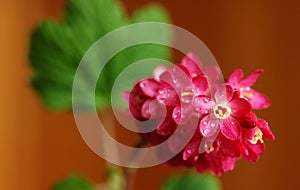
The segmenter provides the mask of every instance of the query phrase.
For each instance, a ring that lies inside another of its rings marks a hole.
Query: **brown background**
[[[299,102],[300,36],[300,4],[298,0],[280,1],[270,0],[228,1],[191,0],[179,1],[164,0],[158,1],[170,11],[174,24],[187,29],[203,40],[215,55],[226,76],[235,68],[240,67],[248,73],[257,68],[264,68],[266,72],[258,81],[256,88],[268,94],[272,102],[272,108],[260,112],[260,116],[267,119],[275,133],[277,140],[273,143],[267,142],[267,151],[258,163],[254,164],[244,161],[240,161],[233,172],[227,173],[221,178],[225,190],[264,190],[299,189],[298,173],[300,169],[299,159],[300,129],[299,121],[300,107]],[[46,17],[60,18],[62,14],[63,0],[0,0],[0,46],[1,64],[0,79],[1,83],[0,106],[0,189],[13,190],[40,190],[47,189],[59,178],[71,172],[78,172],[87,176],[93,181],[102,181],[104,176],[103,172],[104,162],[93,153],[84,143],[77,131],[72,114],[55,114],[45,109],[29,85],[30,70],[27,59],[29,33],[38,22]],[[136,189],[152,190],[157,189],[160,183],[171,173],[176,173],[177,169],[170,169],[161,166],[139,170]],[[151,0],[123,0],[129,13],[136,8],[143,5]]]

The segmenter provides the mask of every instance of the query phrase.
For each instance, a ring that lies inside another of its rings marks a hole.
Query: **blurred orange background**
[[[300,147],[300,139],[298,135],[300,129],[298,121],[300,110],[299,98],[300,54],[300,2],[296,0],[278,1],[271,0],[227,1],[216,0],[178,1],[163,0],[159,1],[143,0],[122,0],[129,13],[135,9],[149,2],[159,2],[168,9],[172,17],[173,23],[190,31],[199,37],[211,50],[217,59],[226,77],[236,68],[243,68],[247,74],[258,68],[265,68],[265,73],[257,82],[256,89],[268,94],[272,102],[272,108],[259,112],[259,116],[268,120],[277,138],[275,142],[267,142],[266,152],[256,164],[240,161],[233,172],[226,173],[221,178],[224,190],[268,190],[296,189],[300,187],[298,178]],[[31,30],[44,18],[61,18],[64,0],[0,0],[0,45],[1,65],[0,78],[1,83],[0,104],[0,183],[1,189],[12,190],[38,190],[49,189],[53,183],[62,177],[70,173],[79,173],[88,177],[91,181],[96,182],[103,180],[104,176],[104,161],[92,152],[85,144],[79,134],[75,125],[72,113],[53,113],[44,107],[30,85],[31,70],[28,63],[28,42]],[[171,174],[177,173],[177,169],[158,166],[153,168],[139,169],[135,189],[141,189],[148,190],[159,189],[159,185]]]

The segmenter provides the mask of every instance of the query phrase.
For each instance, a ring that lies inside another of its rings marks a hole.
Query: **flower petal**
[[[196,55],[192,53],[188,53],[182,60],[181,65],[183,65],[189,72],[190,77],[192,78],[199,75],[202,75],[203,73],[201,69],[201,61]]]
[[[251,107],[250,103],[246,100],[242,98],[237,98],[233,99],[233,100],[228,103],[230,104],[228,104],[231,109],[231,115],[235,116],[236,117],[241,117],[247,114],[251,111]]]
[[[256,110],[268,108],[271,104],[269,98],[265,95],[260,93],[253,90],[251,90],[252,96],[253,94],[252,98],[250,98],[248,99],[251,104],[253,108],[254,109],[258,109]]]
[[[199,155],[199,151],[198,151],[201,140],[200,139],[196,139],[198,140],[195,140],[189,143],[186,147],[183,153],[183,160],[186,160],[192,157],[198,156]]]
[[[200,125],[199,129],[201,133],[204,137],[210,137],[214,135],[217,131],[219,128],[219,120],[214,117],[215,116],[208,115],[206,116],[201,120],[199,125]]]
[[[248,129],[254,128],[255,127],[257,122],[257,118],[255,114],[254,113],[250,111],[249,113],[239,118],[239,121],[242,126]]]
[[[203,95],[199,95],[201,96],[198,96],[194,98],[193,99],[191,103],[192,103],[192,105],[199,113],[204,114],[208,114],[209,111],[212,107],[213,102],[210,97]]]
[[[165,119],[164,117],[164,121],[158,126],[156,130],[157,134],[164,136],[168,136],[172,134],[175,130],[177,125],[176,124],[172,118],[171,116],[172,112],[171,110],[168,110]]]
[[[228,80],[228,83],[234,86],[235,87],[237,87],[244,74],[242,69],[236,69],[230,76]]]
[[[161,75],[169,70],[169,68],[163,65],[160,65],[156,67],[153,71],[153,77],[157,80],[159,80]]]
[[[168,106],[172,106],[176,105],[179,101],[179,98],[176,91],[171,87],[170,86],[166,86],[166,87],[161,88],[158,93],[157,97],[156,97],[159,102],[164,105]]]
[[[240,82],[239,86],[242,87],[249,87],[253,86],[257,79],[264,71],[263,69],[258,69],[249,75],[244,79]]]
[[[220,87],[216,90],[215,94],[215,98],[217,103],[226,103],[230,101],[232,99],[233,95],[233,90],[231,86],[229,85],[225,85],[227,86]]]
[[[229,140],[225,137],[223,136],[219,136],[221,137],[221,141],[220,143],[222,147],[221,149],[220,147],[220,149],[225,156],[226,154],[226,156],[234,158],[235,157],[239,157],[241,153],[240,142],[241,141],[235,141]]]
[[[165,110],[166,112],[164,105],[160,104],[157,100],[147,99],[144,103],[141,108],[141,113],[144,118],[149,119],[150,117],[152,118],[156,118],[161,117],[165,115]]]
[[[142,106],[147,99],[147,98],[143,93],[139,85],[140,84],[136,84],[133,88],[132,90],[129,94],[129,108],[130,114],[136,118],[138,120],[142,121],[147,120],[142,116],[141,112]]]
[[[208,88],[208,84],[207,79],[206,77],[202,75],[197,75],[199,76],[194,77],[192,80],[193,83],[196,88],[197,93],[199,94],[203,94]]]
[[[275,140],[275,137],[273,133],[269,127],[268,123],[264,120],[262,119],[258,119],[257,124],[258,128],[262,131],[264,139],[265,138],[271,140]]]
[[[127,102],[129,102],[129,98],[130,92],[126,91],[122,92],[122,99]]]
[[[243,151],[244,149],[243,153],[244,153],[243,155],[248,161],[253,162],[257,162],[259,159],[259,154],[262,154],[263,153],[265,149],[265,145],[264,143],[260,143],[254,144],[247,143],[243,145]]]
[[[227,157],[223,163],[223,170],[224,172],[231,171],[234,169],[235,165],[235,162],[239,159],[235,158]]]
[[[189,78],[189,77],[183,69],[182,66],[178,65],[175,65],[173,69],[172,70],[172,77],[173,81],[175,84],[175,86],[179,88],[188,87],[192,86],[192,84]]]
[[[149,79],[142,80],[139,84],[141,89],[144,93],[146,95],[152,98],[156,97],[158,93],[158,91],[160,87],[160,83],[158,82],[154,79],[149,78]]]
[[[209,80],[210,85],[214,83],[216,83],[220,76],[221,72],[220,68],[217,66],[208,66],[206,67],[205,67],[204,71],[204,75],[206,75]]]
[[[196,162],[195,163],[196,170],[200,173],[202,173],[206,170],[209,169],[210,163],[207,159],[205,155],[207,154],[202,154],[200,155],[199,156]]]
[[[223,119],[221,124],[220,122],[220,126],[222,134],[227,138],[231,140],[236,140],[240,138],[241,134],[241,127],[239,123],[235,118],[231,117],[224,120]]]
[[[170,86],[174,86],[173,80],[172,76],[171,71],[167,70],[169,71],[166,71],[162,73],[161,74],[159,77],[159,81],[164,82],[170,85]]]

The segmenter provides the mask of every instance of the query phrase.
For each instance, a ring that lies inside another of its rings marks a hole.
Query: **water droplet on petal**
[[[203,101],[203,102],[208,103],[210,100],[210,98],[206,97],[205,97]]]
[[[173,112],[172,116],[174,120],[180,118],[181,116],[181,109],[177,107],[173,110]]]
[[[208,123],[207,121],[203,121],[202,124],[206,126]]]
[[[141,88],[144,88],[145,86],[145,82],[141,82],[140,85]]]
[[[216,126],[216,123],[213,122],[209,125],[213,128]]]
[[[236,156],[235,152],[234,152],[230,153],[231,158],[232,157],[235,157]]]
[[[190,148],[189,147],[186,151],[187,154],[191,154],[192,153],[192,149]]]
[[[206,129],[203,131],[204,135],[208,135],[210,131],[209,129]]]

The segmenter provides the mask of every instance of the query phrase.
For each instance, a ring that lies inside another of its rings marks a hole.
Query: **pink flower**
[[[248,114],[251,110],[251,106],[245,99],[237,97],[234,93],[232,87],[228,85],[226,85],[225,89],[222,88],[216,91],[215,95],[215,99],[212,99],[206,96],[202,95],[194,98],[192,103],[194,107],[202,113],[208,113],[201,121],[199,125],[199,129],[201,133],[204,137],[210,137],[216,134],[220,130],[222,134],[226,137],[231,140],[236,140],[240,138],[241,132],[241,127],[239,119]],[[223,97],[225,93],[227,97]]]
[[[261,119],[258,119],[254,128],[250,129],[243,129],[243,136],[241,139],[241,152],[244,157],[248,160],[254,162],[258,161],[259,157],[259,155],[263,153],[265,149],[264,139],[273,140],[275,139],[274,135],[270,129],[267,122]]]
[[[176,65],[172,68],[168,68],[164,66],[159,66],[153,71],[154,78],[143,79],[137,82],[128,96],[129,108],[131,115],[137,119],[137,125],[141,132],[141,137],[147,140],[153,145],[157,145],[169,139],[165,147],[158,151],[158,156],[161,157],[175,152],[177,155],[166,163],[172,165],[193,166],[201,173],[207,170],[216,175],[221,175],[225,172],[233,170],[236,161],[243,157],[252,162],[256,162],[261,154],[265,151],[264,139],[274,140],[274,136],[266,121],[257,118],[252,109],[260,109],[268,107],[270,104],[269,100],[266,96],[251,89],[257,78],[262,72],[262,70],[257,70],[242,80],[243,75],[243,71],[239,69],[234,71],[225,86],[218,84],[220,73],[217,67],[213,66],[203,67],[200,60],[194,54],[190,53],[183,58],[181,63]],[[175,139],[173,134],[176,129],[189,130],[189,126],[198,128],[190,141],[181,152],[177,153]],[[149,127],[155,130],[148,130]]]
[[[245,99],[249,101],[249,102],[252,106],[253,109],[262,109],[266,108],[270,106],[270,102],[268,97],[256,91],[251,88],[254,84],[259,76],[263,73],[263,69],[259,69],[255,71],[248,76],[246,78],[242,79],[244,74],[242,70],[240,69],[236,69],[230,76],[228,80],[228,83],[234,88],[240,92],[240,96]]]

